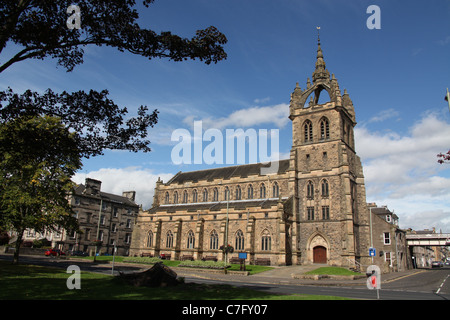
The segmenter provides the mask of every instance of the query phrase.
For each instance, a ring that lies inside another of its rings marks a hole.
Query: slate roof
[[[189,181],[191,182],[204,181],[212,181],[215,179],[221,179],[225,180],[234,177],[239,177],[244,178],[253,175],[260,175],[261,169],[263,167],[270,167],[262,163],[256,163],[254,164],[250,164],[226,167],[222,167],[218,168],[186,172],[179,172],[170,180],[165,184],[176,184],[174,183],[182,184]],[[289,167],[289,159],[277,161],[279,162],[278,174],[286,173]]]
[[[101,198],[104,200],[115,203],[118,203],[130,206],[139,207],[135,202],[126,197],[100,191]],[[86,190],[86,186],[82,184],[78,184],[74,189],[74,194],[78,196],[89,197],[98,199],[99,197],[94,195],[86,194],[83,192]]]
[[[219,202],[191,203],[177,204],[160,205],[152,208],[148,210],[148,213],[165,212],[169,213],[173,213],[177,211],[191,212],[204,211],[219,211],[227,208],[227,201],[221,201]],[[260,207],[263,209],[268,209],[273,206],[277,205],[279,199],[271,198],[269,199],[263,199],[241,200],[230,200],[228,204],[229,209],[240,210],[244,210],[250,207]]]

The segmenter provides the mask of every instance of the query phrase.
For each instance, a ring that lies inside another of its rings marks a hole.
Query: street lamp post
[[[103,202],[101,198],[100,204],[99,213],[97,229],[96,240],[99,241],[99,233],[100,223],[102,212],[102,210]],[[97,244],[95,247],[94,258],[94,262],[96,262],[96,257],[98,248]]]
[[[449,90],[447,87],[447,91],[445,99],[448,103],[449,109],[450,112],[450,95]]]

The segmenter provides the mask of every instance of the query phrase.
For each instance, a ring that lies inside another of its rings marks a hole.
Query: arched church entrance
[[[330,248],[329,244],[325,237],[321,233],[317,232],[310,236],[307,246],[308,250],[308,255],[307,260],[309,263],[322,264],[327,264],[329,259],[330,251],[329,253]]]
[[[325,247],[321,246],[317,246],[313,248],[313,263],[324,264],[328,263],[327,262],[327,250]]]

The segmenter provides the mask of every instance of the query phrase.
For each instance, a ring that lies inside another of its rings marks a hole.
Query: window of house
[[[386,245],[390,245],[391,243],[390,234],[389,232],[385,232],[384,235],[384,244]]]
[[[218,189],[216,188],[214,188],[213,193],[213,201],[218,201],[219,195]]]
[[[208,190],[205,188],[203,191],[203,202],[207,202],[208,200]]]
[[[391,252],[385,252],[385,261],[390,265],[388,266],[392,266],[392,263]]]
[[[197,203],[198,201],[198,193],[196,189],[194,189],[193,192],[193,197],[192,201],[193,203]]]
[[[178,203],[178,193],[176,190],[174,193],[173,199],[174,199],[173,203],[176,204]]]

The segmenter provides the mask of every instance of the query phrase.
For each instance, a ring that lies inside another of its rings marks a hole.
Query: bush
[[[163,261],[159,258],[155,257],[128,257],[123,259],[123,262],[137,263],[150,264],[154,264]]]
[[[224,262],[220,261],[216,262],[217,261],[205,261],[197,260],[195,261],[185,261],[181,262],[178,266],[181,267],[188,267],[201,268],[218,269],[222,269],[226,267],[230,267],[229,263],[228,265]]]
[[[35,240],[33,242],[33,247],[36,248],[48,247],[51,246],[51,241],[50,241],[45,238],[41,238],[43,239]]]

